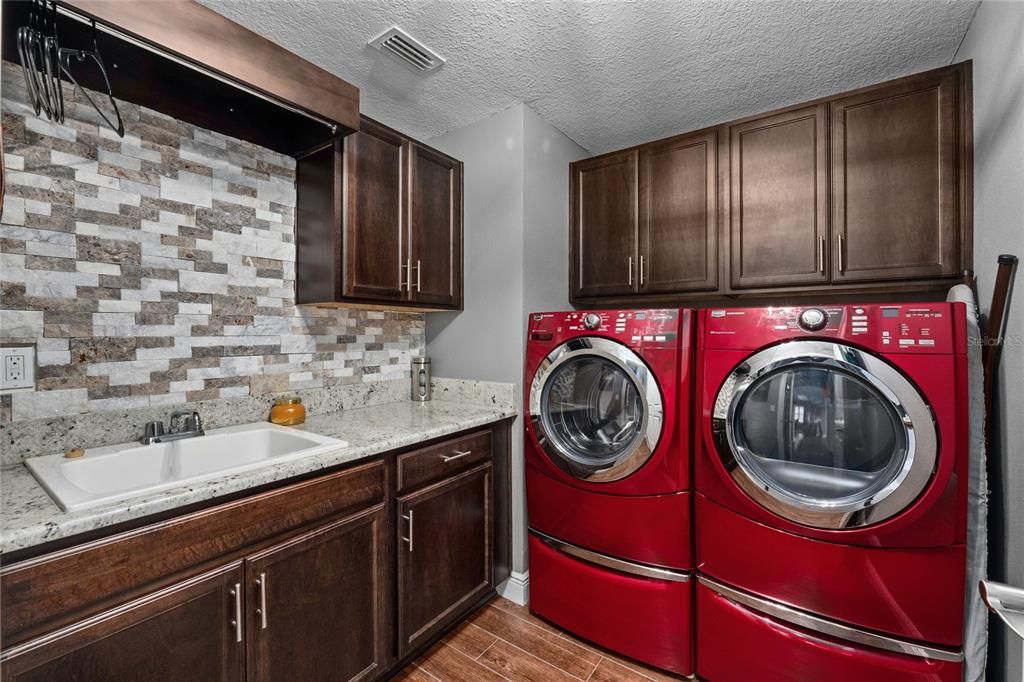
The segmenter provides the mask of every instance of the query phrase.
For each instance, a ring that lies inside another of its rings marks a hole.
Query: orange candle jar
[[[290,398],[282,398],[276,399],[270,414],[270,421],[276,425],[291,426],[298,425],[304,423],[306,415],[306,410],[300,398],[296,397]]]

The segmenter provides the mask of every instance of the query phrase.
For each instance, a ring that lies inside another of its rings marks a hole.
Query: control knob
[[[595,313],[589,313],[584,316],[584,326],[588,329],[596,329],[601,324],[601,319],[599,315]]]
[[[801,328],[808,331],[817,331],[823,329],[826,325],[828,321],[828,317],[824,310],[816,308],[810,308],[805,310],[800,314],[798,322]]]

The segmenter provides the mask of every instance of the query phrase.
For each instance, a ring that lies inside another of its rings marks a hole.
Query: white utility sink
[[[70,459],[58,454],[27,459],[26,465],[38,481],[64,510],[77,510],[143,495],[233,473],[258,469],[348,446],[345,441],[267,423],[256,423],[206,431],[206,435],[171,442],[146,445],[131,443],[86,450],[84,456]]]

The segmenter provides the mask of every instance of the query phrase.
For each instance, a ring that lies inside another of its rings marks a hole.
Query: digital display
[[[635,319],[639,321],[645,321],[647,316],[645,312],[637,312],[635,315]]]
[[[899,316],[900,309],[896,308],[882,308],[882,318],[895,318]]]

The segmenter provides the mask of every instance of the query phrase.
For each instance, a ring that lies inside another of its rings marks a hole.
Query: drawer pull
[[[255,581],[259,589],[259,595],[260,605],[256,612],[260,617],[261,625],[261,629],[266,629],[268,625],[268,621],[266,603],[266,574],[262,571],[259,578]]]
[[[408,515],[403,515],[402,518],[408,522],[408,537],[402,537],[401,540],[408,543],[409,552],[413,553],[413,537],[414,511],[410,509]]]
[[[243,638],[242,627],[241,599],[240,595],[241,589],[240,583],[235,583],[234,587],[229,592],[233,599],[234,619],[230,621],[230,625],[235,628],[236,642],[241,643]]]
[[[472,454],[472,451],[463,451],[455,450],[453,455],[442,455],[441,458],[443,462],[447,463],[467,456]]]

